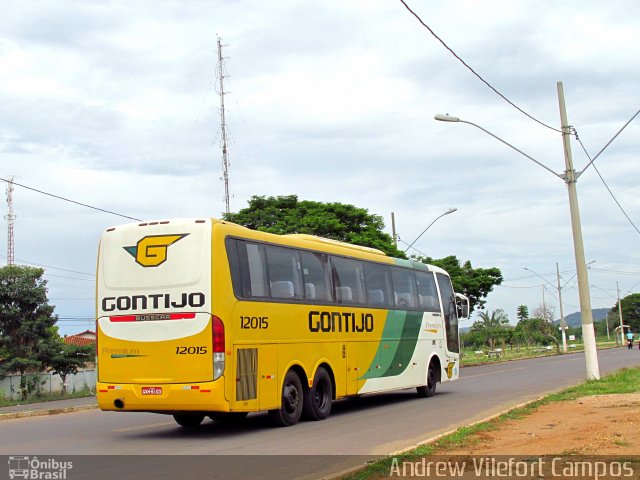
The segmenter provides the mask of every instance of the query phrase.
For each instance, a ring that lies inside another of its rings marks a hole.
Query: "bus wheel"
[[[188,428],[194,428],[199,426],[204,419],[204,415],[194,414],[174,414],[173,417],[176,422],[183,427]]]
[[[248,412],[214,412],[209,415],[210,419],[218,423],[231,424],[238,424],[242,422],[247,418]]]
[[[435,365],[432,361],[429,365],[426,377],[427,383],[426,385],[417,387],[418,396],[422,398],[431,397],[436,394],[436,388],[438,379],[438,375],[435,366]]]
[[[303,392],[300,380],[296,372],[291,369],[286,375],[283,384],[281,403],[281,408],[269,411],[269,416],[272,422],[277,426],[290,426],[294,425],[299,421],[303,407]]]
[[[303,413],[305,419],[312,420],[325,420],[329,415],[332,407],[333,389],[331,379],[327,371],[323,368],[319,368],[315,375],[312,387],[304,392]]]

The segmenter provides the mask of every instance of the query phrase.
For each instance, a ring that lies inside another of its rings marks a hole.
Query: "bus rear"
[[[212,220],[189,219],[130,224],[107,229],[100,242],[97,271],[97,350],[98,366],[97,395],[99,407],[103,410],[130,411],[149,411],[167,413],[203,411],[228,411],[224,392],[224,365],[225,339],[223,321],[212,315],[212,287],[211,282],[212,256]]]

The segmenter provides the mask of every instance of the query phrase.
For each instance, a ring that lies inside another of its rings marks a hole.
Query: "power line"
[[[617,137],[635,118],[639,113],[640,115],[640,110],[638,110],[618,131],[605,145],[593,158],[590,158],[588,154],[586,155],[589,157],[590,161],[578,175],[579,176],[592,164],[593,164],[600,155]],[[577,133],[574,131],[575,134],[577,139]]]
[[[0,180],[10,184],[16,185],[29,190],[61,200],[78,205],[95,210],[125,218],[136,221],[140,221],[142,220],[132,217],[128,216],[104,209],[86,204],[60,196],[53,194],[31,187],[24,185],[2,178]]]
[[[58,270],[71,273],[75,273],[94,277],[97,276],[93,273],[89,273],[73,270],[42,264],[22,259],[15,259],[20,262],[27,265],[40,267]],[[4,255],[0,255],[0,257],[2,256]]]
[[[37,263],[29,261],[22,259],[15,259],[23,264],[30,266],[42,267],[45,268],[84,275],[94,277],[97,275],[88,273],[67,269]],[[92,282],[96,280],[92,279],[80,278],[64,276],[52,274],[46,271],[42,274],[44,275],[61,278],[73,279],[76,280],[90,281]],[[3,255],[0,255],[0,257],[7,258]]]
[[[68,279],[83,281],[91,282],[95,282],[95,280],[94,279],[82,278],[71,277],[67,276],[51,274],[46,272],[45,271],[43,275],[45,275],[49,277],[63,278]]]
[[[598,268],[594,268],[592,267],[591,269],[596,271],[626,275],[636,276],[640,275],[640,272],[634,272],[622,271],[607,269]]]
[[[541,284],[529,286],[513,286],[500,284],[495,286],[499,287],[517,289],[539,288],[542,286],[544,287],[544,284]]]
[[[576,132],[575,138],[581,146],[585,154],[590,160],[590,165],[592,165],[600,179],[618,207],[626,218],[636,231],[640,234],[640,230],[638,228],[630,218],[613,193],[611,189],[606,182],[596,166],[594,162],[589,155],[585,147]]]
[[[429,32],[435,38],[461,63],[481,81],[495,93],[517,110],[532,120],[549,129],[559,133],[563,133],[562,131],[547,124],[537,119],[516,105],[494,87],[479,74],[458,55],[410,8],[404,0],[399,0],[405,7]]]

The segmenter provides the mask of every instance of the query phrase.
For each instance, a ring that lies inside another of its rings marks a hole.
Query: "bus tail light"
[[[222,376],[225,366],[225,340],[224,325],[221,319],[215,316],[212,316],[212,342],[213,358],[214,380],[216,380]]]

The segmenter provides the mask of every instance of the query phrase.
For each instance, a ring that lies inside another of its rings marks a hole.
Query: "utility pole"
[[[7,265],[14,265],[15,261],[14,238],[14,222],[16,218],[13,209],[13,198],[12,196],[14,188],[13,181],[13,177],[10,177],[7,183],[6,195],[8,207],[8,214],[4,217],[8,222],[7,258]]]
[[[617,282],[616,281],[617,293],[618,307],[619,313],[620,329],[621,341],[621,345],[624,345],[624,326],[622,313],[620,295],[619,287],[619,283]]]
[[[557,278],[557,284],[559,300],[560,314],[560,326],[562,338],[563,350],[564,353],[567,353],[566,328],[565,320],[563,311],[562,292],[561,294],[562,286],[561,288],[559,269],[558,262],[556,262]]]
[[[229,184],[229,164],[227,144],[227,130],[225,112],[224,95],[225,97],[224,84],[225,71],[224,68],[224,58],[222,54],[222,49],[221,38],[217,35],[218,68],[219,91],[221,104],[220,109],[221,133],[222,158],[223,168],[224,193],[225,211],[228,215],[230,212]]]
[[[562,82],[557,82],[557,88],[561,121],[561,125],[565,163],[564,179],[568,190],[572,228],[576,266],[582,321],[582,330],[585,353],[587,380],[598,380],[600,376],[591,305],[590,301],[588,276],[585,258],[579,209],[576,189],[577,175],[573,165],[570,143],[571,128],[567,119],[563,87]]]
[[[394,212],[391,212],[392,233],[393,241],[395,247],[397,248],[397,237],[395,221],[395,217]]]

